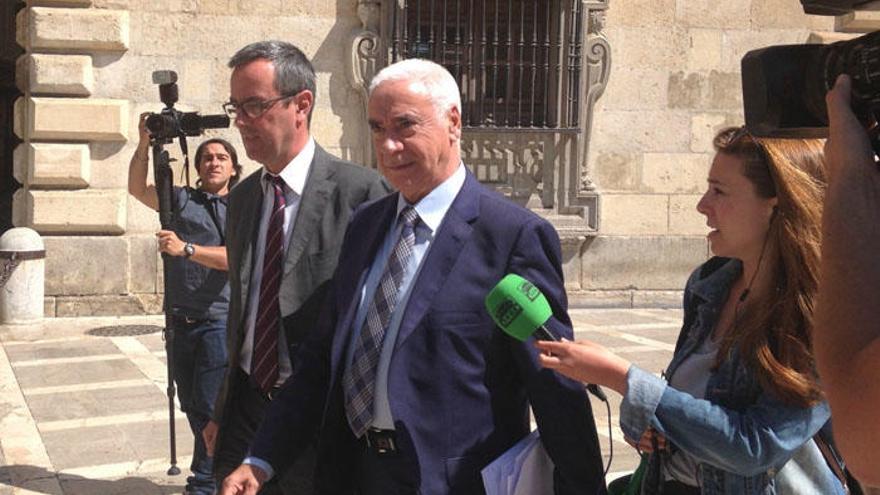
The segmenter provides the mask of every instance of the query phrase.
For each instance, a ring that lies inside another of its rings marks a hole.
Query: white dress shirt
[[[263,197],[258,236],[254,251],[253,266],[246,309],[245,336],[239,356],[240,367],[248,374],[250,374],[255,325],[259,305],[260,287],[262,279],[266,239],[269,221],[274,203],[274,191],[269,178],[271,174],[263,167],[261,178],[261,186]],[[311,137],[302,151],[295,156],[277,176],[282,179],[285,202],[283,226],[283,244],[284,254],[282,264],[286,261],[286,255],[300,202],[315,152],[315,142]],[[285,333],[279,332],[278,344],[279,354],[279,375],[276,385],[282,384],[292,373]]]

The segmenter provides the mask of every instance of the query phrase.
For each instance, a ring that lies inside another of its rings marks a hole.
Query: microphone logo
[[[523,279],[521,283],[517,288],[529,301],[534,302],[537,298],[541,296],[540,290],[533,284],[527,280]]]
[[[509,326],[519,317],[523,310],[522,306],[510,299],[504,299],[495,309],[493,318],[500,327],[505,328]]]

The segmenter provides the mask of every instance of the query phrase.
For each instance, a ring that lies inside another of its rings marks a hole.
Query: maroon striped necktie
[[[253,353],[251,363],[251,379],[265,394],[276,384],[278,376],[278,337],[280,318],[279,296],[283,265],[283,228],[285,203],[282,178],[269,175],[268,179],[274,192],[274,204],[270,215],[266,237],[257,315],[254,333]]]

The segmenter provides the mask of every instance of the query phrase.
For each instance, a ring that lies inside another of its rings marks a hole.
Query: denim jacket
[[[830,418],[830,409],[825,401],[810,407],[795,407],[784,404],[763,392],[755,378],[735,352],[710,375],[704,399],[699,399],[668,386],[664,380],[633,365],[627,373],[628,389],[620,408],[620,426],[629,439],[638,440],[649,426],[664,435],[674,448],[682,449],[698,461],[697,476],[703,494],[745,494],[819,493],[827,495],[844,494],[843,488],[819,452],[812,438]],[[683,360],[695,350],[711,333],[732,284],[741,271],[740,261],[714,258],[694,272],[687,283],[684,300],[685,324],[666,374],[671,377]],[[659,454],[652,454],[645,480],[661,480]],[[647,481],[642,488],[642,494],[659,493],[659,489]]]

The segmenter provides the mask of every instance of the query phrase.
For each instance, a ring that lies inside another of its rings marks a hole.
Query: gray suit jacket
[[[374,170],[338,159],[316,145],[315,154],[301,200],[284,262],[284,270],[280,291],[280,306],[283,325],[292,356],[294,349],[314,325],[329,281],[335,269],[343,237],[351,214],[356,207],[366,201],[384,196],[390,189]],[[221,424],[226,405],[230,398],[230,384],[239,360],[238,356],[243,342],[249,284],[254,268],[253,261],[262,205],[262,191],[260,185],[261,170],[257,170],[233,188],[229,195],[226,225],[226,239],[231,293],[227,332],[227,348],[231,363],[215,405],[214,420]]]

